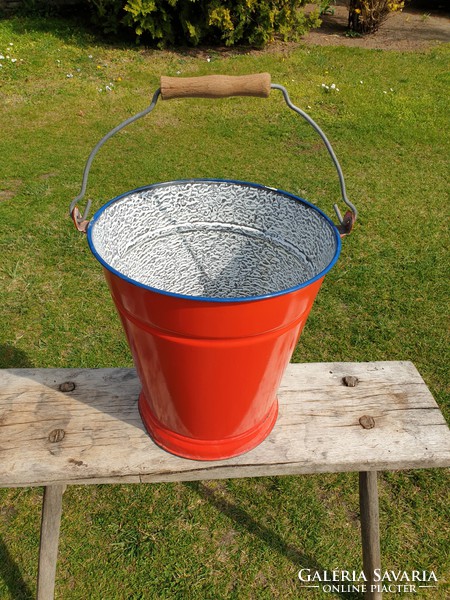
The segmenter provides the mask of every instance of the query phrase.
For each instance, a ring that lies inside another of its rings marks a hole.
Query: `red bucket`
[[[224,459],[247,451],[259,444],[270,432],[277,418],[277,389],[324,277],[337,260],[344,223],[339,230],[325,214],[304,200],[286,192],[247,182],[204,179],[156,184],[128,192],[110,201],[97,212],[89,223],[79,213],[72,202],[71,212],[79,228],[87,232],[90,249],[101,264],[123,325],[142,386],[139,407],[143,422],[155,442],[170,452],[188,458],[204,460]],[[91,154],[85,174],[84,189],[90,162],[107,135]],[[346,217],[350,229],[355,217],[350,212]]]

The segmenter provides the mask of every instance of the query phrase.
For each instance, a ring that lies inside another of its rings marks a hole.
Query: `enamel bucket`
[[[344,182],[338,162],[323,133],[311,119],[291,103],[285,89],[270,82],[267,74],[245,77],[163,78],[149,108],[121,124],[101,140],[93,150],[86,166],[81,194],[72,203],[70,212],[78,229],[86,231],[90,249],[102,267],[127,338],[142,388],[139,400],[139,410],[146,429],[157,444],[174,454],[191,459],[214,460],[228,458],[250,450],[264,440],[274,426],[278,414],[277,389],[325,275],[338,259],[342,235],[350,231],[356,216],[356,209],[346,198]],[[267,96],[271,88],[280,89],[288,105],[310,122],[325,141],[339,174],[343,199],[351,209],[338,227],[314,205],[287,192],[248,182],[211,179],[196,179],[153,184],[123,194],[109,201],[87,221],[89,205],[82,216],[75,205],[84,195],[90,165],[95,154],[104,142],[121,128],[152,110],[159,96],[163,98],[194,96],[219,97],[237,95]]]

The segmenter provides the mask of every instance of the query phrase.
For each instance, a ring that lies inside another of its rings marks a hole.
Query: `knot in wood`
[[[50,443],[56,443],[62,441],[63,438],[64,440],[65,434],[65,430],[63,429],[55,429],[48,434],[48,439]]]
[[[375,427],[375,421],[373,417],[365,415],[363,415],[359,420],[360,425],[365,429],[371,429]]]
[[[342,380],[345,386],[350,387],[355,387],[358,383],[359,381],[357,377],[353,376],[344,376]]]
[[[59,387],[60,391],[65,392],[70,392],[74,390],[76,386],[74,382],[69,381],[62,383]]]

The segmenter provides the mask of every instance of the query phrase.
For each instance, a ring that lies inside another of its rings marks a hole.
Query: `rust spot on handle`
[[[87,228],[89,224],[89,220],[83,220],[82,216],[78,208],[79,207],[75,207],[72,212],[71,215],[72,219],[77,230],[83,233],[87,233]]]
[[[355,214],[351,211],[347,211],[344,216],[342,223],[337,227],[341,237],[348,235],[352,231],[354,224],[356,220]]]

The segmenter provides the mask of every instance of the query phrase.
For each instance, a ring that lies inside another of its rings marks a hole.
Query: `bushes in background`
[[[236,44],[249,44],[260,47],[279,36],[284,40],[295,40],[312,28],[320,25],[317,11],[306,15],[302,9],[307,0],[230,0],[223,2],[216,0],[87,0],[92,10],[94,22],[107,33],[118,32],[120,28],[132,28],[138,38],[149,39],[160,47],[177,44],[197,45],[201,43],[217,43],[229,46]]]
[[[404,0],[350,0],[349,7],[349,20],[348,24],[350,30],[360,34],[374,33],[386,19],[389,13],[403,10],[405,4]]]

